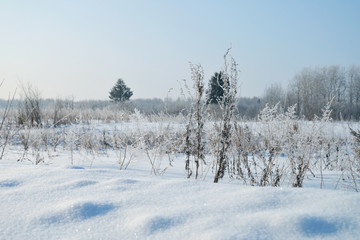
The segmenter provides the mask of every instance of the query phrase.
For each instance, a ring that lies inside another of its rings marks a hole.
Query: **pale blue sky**
[[[239,64],[241,87],[240,96],[262,96],[265,87],[273,83],[282,83],[284,87],[303,67],[336,64],[347,66],[353,64],[360,65],[360,1],[340,0],[318,0],[300,1],[289,0],[237,1],[185,0],[104,1],[76,0],[38,1],[0,0],[0,80],[6,80],[0,90],[0,98],[5,98],[17,87],[19,82],[29,82],[38,88],[44,98],[64,98],[73,96],[76,100],[89,99],[108,99],[108,93],[118,78],[123,78],[126,83],[134,92],[133,98],[165,98],[170,88],[174,89],[168,96],[175,98],[179,96],[179,81],[190,78],[189,61],[202,64],[205,72],[206,85],[213,72],[221,70],[224,52],[232,44],[232,54]]]

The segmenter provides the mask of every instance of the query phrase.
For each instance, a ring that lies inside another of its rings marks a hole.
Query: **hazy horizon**
[[[170,98],[175,99],[180,96],[180,82],[185,78],[190,84],[190,75],[189,62],[203,65],[206,85],[213,73],[222,69],[223,55],[228,47],[232,46],[231,53],[239,64],[241,85],[239,96],[246,97],[261,96],[266,87],[274,83],[285,85],[299,72],[305,67],[326,66],[336,64],[346,67],[353,64],[360,65],[360,29],[357,25],[360,21],[360,2],[355,0],[335,1],[286,1],[282,0],[270,1],[93,1],[15,1],[0,2],[0,81],[4,80],[4,84],[0,88],[0,98],[5,99],[18,87],[20,82],[29,83],[38,89],[43,98],[66,98],[73,97],[77,100],[107,100],[110,91],[117,79],[122,78],[134,93],[132,99]]]

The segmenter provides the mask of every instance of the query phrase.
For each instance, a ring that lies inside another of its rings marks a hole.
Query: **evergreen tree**
[[[130,89],[130,88],[126,86],[125,82],[121,79],[121,78],[117,80],[117,82],[113,88],[111,89],[109,99],[110,97],[111,101],[117,102],[121,102],[129,100],[133,93]]]
[[[206,104],[217,104],[221,102],[222,102],[223,97],[224,93],[224,81],[222,72],[215,72],[215,73],[211,78],[209,82],[209,86],[207,92],[206,90],[207,95],[207,99]],[[229,79],[227,79],[228,82],[227,86],[230,86]]]

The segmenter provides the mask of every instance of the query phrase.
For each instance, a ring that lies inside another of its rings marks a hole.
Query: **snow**
[[[209,180],[185,179],[183,159],[177,158],[163,176],[155,176],[151,174],[149,161],[138,154],[127,170],[120,171],[115,156],[93,158],[82,155],[74,155],[74,165],[70,165],[69,154],[64,153],[46,159],[45,164],[35,165],[29,162],[16,162],[16,153],[10,151],[4,160],[0,160],[0,239],[358,239],[360,235],[360,195],[356,192],[315,188],[310,187],[298,189],[288,187],[278,188],[245,186],[235,181],[224,180],[216,185]]]

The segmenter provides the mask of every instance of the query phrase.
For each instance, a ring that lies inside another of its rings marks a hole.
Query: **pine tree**
[[[206,104],[216,104],[221,103],[223,98],[224,92],[224,86],[223,73],[220,71],[219,73],[217,72],[214,73],[209,82],[209,86],[207,92],[207,99]],[[227,84],[225,84],[229,87],[230,86],[229,79],[227,79]]]
[[[117,82],[113,88],[111,89],[109,97],[111,100],[112,101],[117,102],[121,102],[129,100],[133,93],[130,89],[130,88],[126,86],[125,82],[121,79],[121,78],[117,80]]]

